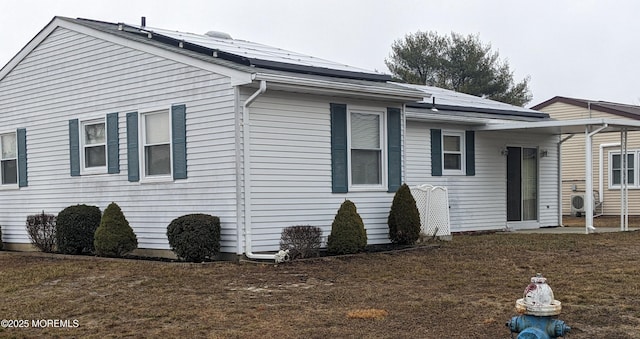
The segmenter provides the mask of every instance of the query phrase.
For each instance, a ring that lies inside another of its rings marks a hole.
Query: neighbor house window
[[[622,180],[622,167],[623,165],[621,161],[622,159],[620,153],[613,153],[613,151],[610,155],[610,176],[609,187],[620,187]],[[636,173],[635,169],[637,164],[635,164],[637,157],[638,151],[629,151],[627,155],[627,180],[628,186],[637,187]]]
[[[384,169],[382,165],[384,162],[384,124],[384,117],[383,113],[366,112],[351,112],[349,116],[350,120],[350,176],[350,182],[352,186],[383,186]]]
[[[104,118],[98,120],[86,121],[81,123],[81,160],[84,171],[93,171],[98,170],[102,171],[106,170],[106,131]]]
[[[161,110],[142,114],[142,122],[143,164],[143,172],[145,177],[150,178],[172,176],[171,147],[170,114],[169,110]]]
[[[17,154],[16,133],[0,134],[0,140],[1,156],[0,160],[1,182],[2,185],[13,185],[17,184],[18,175],[17,160]]]
[[[464,138],[465,134],[462,132],[442,131],[442,152],[443,174],[464,174]]]

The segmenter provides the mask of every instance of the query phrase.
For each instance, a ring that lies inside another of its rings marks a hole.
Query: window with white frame
[[[168,109],[142,114],[142,139],[143,147],[142,149],[144,161],[142,163],[144,176],[147,178],[170,176],[172,174],[171,147],[170,113]]]
[[[609,163],[610,163],[609,170],[609,187],[612,188],[616,187],[620,187],[622,180],[622,167],[623,165],[621,161],[623,159],[619,152],[610,152]],[[635,168],[636,168],[636,159],[638,159],[638,154],[640,151],[633,150],[635,151],[628,151],[627,158],[627,180],[628,186],[634,187],[638,187]]]
[[[97,120],[83,121],[81,124],[81,160],[83,171],[87,172],[96,171],[106,171],[106,136],[105,119],[95,119]]]
[[[18,171],[17,164],[17,156],[16,133],[8,133],[0,135],[0,147],[1,151],[0,158],[1,185],[13,185],[17,184]]]
[[[442,138],[443,174],[464,174],[464,132],[448,131],[442,131]]]
[[[382,165],[384,162],[384,114],[376,112],[368,112],[352,111],[349,115],[350,128],[349,129],[350,135],[349,139],[350,151],[350,182],[352,186],[380,186],[384,185],[384,169]]]

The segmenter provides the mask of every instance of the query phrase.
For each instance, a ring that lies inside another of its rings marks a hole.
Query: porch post
[[[585,231],[588,235],[590,230],[596,230],[593,226],[593,186],[592,163],[592,135],[589,130],[589,126],[587,126],[585,130],[585,203]]]

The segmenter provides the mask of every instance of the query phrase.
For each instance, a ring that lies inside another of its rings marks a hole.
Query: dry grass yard
[[[511,338],[505,322],[515,315],[514,304],[535,272],[543,273],[564,307],[560,318],[573,328],[568,338],[640,338],[640,232],[589,234],[495,234],[454,236],[452,242],[439,242],[410,250],[339,257],[325,257],[282,264],[228,263],[191,264],[78,257],[35,253],[0,252],[0,318],[32,320],[48,319],[77,320],[78,328],[0,328],[0,338],[154,338],[161,337],[208,338]]]

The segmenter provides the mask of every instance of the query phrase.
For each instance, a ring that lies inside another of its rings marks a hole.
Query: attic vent
[[[217,31],[209,31],[205,33],[205,35],[213,38],[224,39],[232,39],[232,37],[228,33]]]

